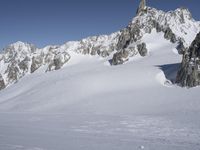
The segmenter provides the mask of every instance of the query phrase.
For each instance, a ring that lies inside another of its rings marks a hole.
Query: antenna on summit
[[[137,15],[141,12],[145,10],[146,10],[146,0],[141,0],[139,6],[137,10]]]

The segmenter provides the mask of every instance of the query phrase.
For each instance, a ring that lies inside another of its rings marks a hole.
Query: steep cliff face
[[[183,58],[182,62],[181,67],[177,75],[177,79],[176,81],[179,85],[189,87],[194,87],[200,85],[200,33],[198,33],[195,39],[192,43],[188,50],[186,50],[183,56]]]

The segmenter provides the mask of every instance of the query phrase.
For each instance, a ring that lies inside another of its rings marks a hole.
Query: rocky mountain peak
[[[10,58],[17,57],[15,56],[20,57],[20,55],[26,55],[35,51],[36,51],[36,47],[32,44],[25,43],[20,41],[17,42],[12,44],[11,44],[5,48],[3,49],[3,53],[9,57]]]
[[[142,38],[143,38],[145,34],[151,34],[153,30],[163,33],[166,40],[170,40],[170,42],[175,43],[182,43],[181,47],[188,48],[191,43],[197,34],[200,30],[199,26],[200,24],[192,18],[192,16],[189,10],[185,8],[179,8],[173,11],[163,12],[165,11],[154,9],[156,8],[148,7],[146,5],[146,1],[141,1],[140,6],[138,10],[138,15],[135,17],[133,19],[126,28],[122,29],[120,33],[119,38],[116,49],[118,51],[113,57],[111,64],[115,65],[122,64],[130,59],[128,57],[133,57],[139,53],[143,57],[149,53],[146,47],[145,43],[142,42]],[[184,53],[181,51],[185,49],[183,49],[179,52]]]
[[[136,14],[138,15],[142,12],[146,10],[146,0],[141,0],[138,8]]]

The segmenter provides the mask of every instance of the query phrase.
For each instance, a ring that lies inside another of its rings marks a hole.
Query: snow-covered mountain
[[[114,33],[108,36],[107,35],[90,37],[79,41],[68,42],[63,45],[59,46],[48,46],[44,48],[40,49],[36,48],[34,45],[26,43],[21,42],[17,42],[6,47],[0,55],[0,75],[1,79],[0,90],[16,82],[21,78],[26,75],[34,72],[39,68],[43,67],[45,73],[46,72],[60,69],[65,64],[71,59],[70,52],[74,52],[83,55],[98,55],[102,57],[106,57],[110,55],[111,52],[113,52],[116,46],[119,33],[118,33]]]
[[[196,35],[200,30],[200,23],[194,20],[191,14],[188,9],[182,8],[176,9],[175,11],[165,12],[149,7],[145,7],[145,10],[138,13],[136,17],[134,17],[127,27],[118,32],[114,33],[110,35],[103,35],[99,36],[89,37],[80,41],[76,41],[68,42],[60,46],[48,46],[44,48],[40,49],[31,44],[20,42],[15,43],[10,45],[3,50],[0,55],[0,75],[1,79],[0,90],[16,82],[21,78],[26,75],[34,72],[38,69],[45,66],[45,71],[57,70],[63,67],[66,63],[70,61],[70,52],[75,52],[81,55],[97,55],[101,57],[107,57],[113,54],[113,58],[109,61],[113,65],[121,64],[129,60],[129,58],[139,54],[142,56],[148,55],[148,51],[146,48],[146,44],[140,39],[146,34],[150,34],[154,28],[158,32],[163,32],[165,39],[169,40],[173,43],[178,42],[182,42],[185,47],[189,46]]]
[[[192,16],[188,9],[182,8],[176,9],[175,11],[165,12],[158,10],[154,8],[146,7],[145,10],[140,12],[125,29],[121,30],[121,34],[117,45],[117,51],[122,51],[127,54],[125,55],[121,55],[121,52],[118,53],[118,55],[114,55],[114,64],[119,64],[123,63],[123,60],[128,60],[128,58],[133,56],[137,54],[138,52],[142,55],[144,55],[146,50],[143,53],[143,48],[141,49],[137,46],[143,43],[144,50],[145,49],[146,49],[145,43],[141,40],[144,35],[147,34],[151,34],[151,33],[154,28],[158,32],[163,32],[164,34],[164,39],[169,40],[173,43],[177,42],[178,43],[182,43],[184,47],[188,47],[200,29],[200,24],[192,18]],[[117,60],[115,59],[118,58]]]
[[[194,150],[198,150],[200,146],[200,132],[199,128],[200,120],[200,96],[199,87],[189,89],[180,87],[173,83],[177,82],[177,72],[180,70],[178,74],[181,79],[179,83],[185,83],[185,78],[191,77],[190,83],[200,82],[196,75],[199,62],[199,34],[195,40],[196,35],[199,31],[199,22],[192,19],[190,12],[186,9],[181,8],[174,11],[166,12],[145,6],[145,0],[143,0],[137,12],[137,16],[131,21],[127,27],[118,32],[108,35],[89,37],[80,41],[76,41],[68,42],[62,45],[54,46],[48,46],[39,50],[33,45],[21,42],[18,42],[7,47],[0,55],[0,87],[5,89],[0,91],[0,149],[5,150],[103,150]],[[190,63],[195,69],[192,74],[188,74]],[[182,55],[179,54],[184,54],[188,59],[184,59],[181,66]],[[193,80],[194,76],[198,80]]]
[[[188,47],[200,29],[200,24],[193,19],[191,14],[188,9],[180,8],[174,11],[166,12],[152,8],[146,7],[144,11],[139,12],[138,14],[127,27],[120,31],[107,36],[108,35],[96,36],[87,38],[80,41],[68,42],[66,44],[59,46],[48,46],[42,49],[37,49],[34,45],[21,42],[19,42],[12,44],[3,50],[3,51],[0,55],[0,69],[1,83],[0,89],[2,89],[17,81],[22,77],[27,74],[33,73],[42,66],[46,66],[46,71],[58,70],[66,63],[70,60],[70,56],[69,51],[76,52],[82,54],[98,55],[102,57],[106,57],[116,50],[118,51],[110,62],[115,65],[121,64],[129,58],[138,54],[138,52],[143,56],[147,55],[146,45],[141,41],[142,37],[146,34],[151,34],[151,32],[154,28],[158,32],[163,32],[165,33],[164,37],[174,43],[178,41],[182,41],[185,47]]]

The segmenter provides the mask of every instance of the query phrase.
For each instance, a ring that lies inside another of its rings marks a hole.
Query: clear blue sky
[[[127,25],[128,23],[134,16],[140,0],[0,0],[0,49],[11,43],[18,41],[22,41],[32,43],[39,47],[42,47],[49,44],[61,44],[67,41],[72,40],[77,40],[91,35],[108,34],[113,32],[119,30]],[[181,6],[188,7],[196,20],[200,20],[199,8],[200,4],[200,0],[147,0],[149,6],[165,10],[172,10],[176,8]]]

